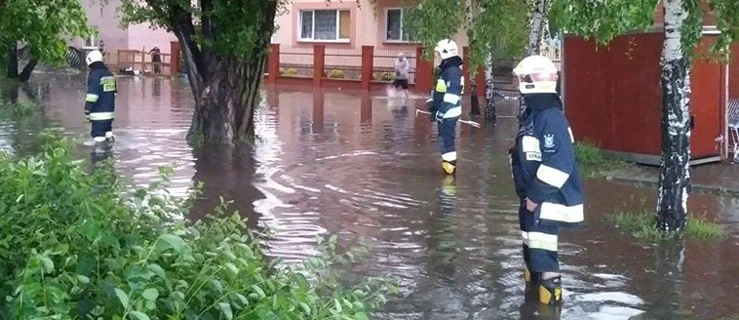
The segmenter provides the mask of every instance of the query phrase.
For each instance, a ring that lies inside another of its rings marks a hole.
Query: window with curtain
[[[351,19],[349,10],[303,10],[300,14],[300,39],[305,40],[346,40],[350,39]]]
[[[391,41],[400,41],[409,42],[416,41],[416,38],[411,30],[406,26],[404,26],[404,18],[403,9],[397,8],[390,8],[386,10],[386,40]]]

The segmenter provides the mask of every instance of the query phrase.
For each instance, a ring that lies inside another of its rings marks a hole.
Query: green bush
[[[354,259],[351,253],[335,255],[336,236],[321,245],[323,256],[310,258],[300,265],[282,265],[265,257],[260,241],[262,234],[246,228],[245,221],[236,214],[226,214],[227,202],[223,202],[207,220],[190,223],[183,219],[200,192],[195,192],[188,198],[174,198],[163,192],[169,170],[161,170],[162,180],[144,188],[133,189],[113,173],[112,164],[108,163],[90,173],[71,154],[68,141],[45,134],[44,150],[39,155],[18,159],[5,155],[0,156],[0,208],[4,214],[0,227],[0,292],[5,298],[2,312],[5,319],[327,319],[367,319],[368,311],[386,302],[383,293],[396,290],[387,280],[367,277],[353,287],[341,286],[331,265],[346,259]]]
[[[392,72],[383,72],[381,75],[381,80],[384,81],[392,81],[394,78],[394,73]]]
[[[335,79],[343,79],[345,76],[343,71],[342,70],[334,69],[333,70],[332,69],[328,75],[328,78]]]
[[[287,69],[283,68],[279,68],[280,75],[287,76],[297,76],[298,72],[297,69],[293,68],[289,68]]]

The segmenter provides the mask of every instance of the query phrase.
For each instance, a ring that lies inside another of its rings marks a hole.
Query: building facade
[[[160,49],[162,54],[170,54],[170,41],[175,41],[177,37],[163,29],[152,30],[149,23],[132,25],[121,29],[118,8],[121,4],[121,0],[110,0],[106,1],[96,0],[82,0],[87,10],[89,25],[97,31],[97,35],[84,39],[74,39],[69,45],[82,49],[88,50],[104,46],[106,54],[106,62],[113,64],[118,64],[118,50],[135,50],[149,52],[156,44]]]

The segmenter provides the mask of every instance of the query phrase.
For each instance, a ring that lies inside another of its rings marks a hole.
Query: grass
[[[688,216],[684,232],[665,232],[661,231],[656,228],[655,215],[652,211],[645,209],[641,209],[634,211],[618,210],[611,217],[617,228],[639,239],[651,241],[660,241],[672,239],[683,235],[688,238],[697,239],[717,239],[726,237],[727,233],[721,226],[713,222],[708,221],[704,216]]]
[[[40,106],[40,104],[32,98],[18,97],[13,103],[11,100],[6,94],[10,90],[20,90],[16,80],[10,79],[0,78],[0,116],[19,116],[24,117],[33,114]]]
[[[35,112],[38,108],[40,104],[30,101],[20,101],[13,103],[14,102],[4,101],[0,100],[0,115],[13,116],[20,116],[22,117],[29,116]]]
[[[602,151],[596,143],[586,139],[575,143],[575,154],[577,162],[583,175],[592,176],[602,175],[607,172],[619,171],[625,169],[628,163],[618,160],[608,159],[604,156]]]

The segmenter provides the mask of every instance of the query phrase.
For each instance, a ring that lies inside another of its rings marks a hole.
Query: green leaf
[[[259,287],[255,285],[252,285],[251,288],[254,292],[258,294],[260,299],[262,299],[266,298],[266,295],[264,291]]]
[[[149,316],[141,312],[137,311],[132,311],[129,313],[133,319],[140,320],[150,320]]]
[[[247,298],[241,294],[237,293],[235,293],[235,294],[237,298],[242,304],[244,306],[248,306],[250,304]]]
[[[356,320],[369,320],[369,318],[366,314],[362,312],[358,312],[353,315],[353,318]]]
[[[306,303],[301,301],[299,304],[301,308],[305,314],[310,315],[311,313],[311,309]]]
[[[220,309],[225,317],[229,320],[233,319],[233,314],[232,309],[229,303],[221,302],[219,303],[218,304]]]
[[[149,264],[147,269],[156,275],[161,278],[166,279],[166,274],[163,268],[157,264]]]
[[[129,298],[127,294],[122,290],[118,288],[115,288],[114,291],[121,304],[124,308],[128,308],[129,304]]]
[[[90,279],[87,277],[83,275],[77,275],[77,279],[80,283],[84,284],[88,284],[90,283]]]
[[[96,239],[99,233],[100,229],[100,227],[98,223],[93,220],[87,220],[82,224],[81,229],[81,234],[86,237],[89,241],[92,241]]]
[[[142,294],[142,297],[147,300],[151,301],[155,301],[159,296],[159,291],[155,288],[148,288],[150,289],[146,289]]]
[[[187,246],[186,242],[180,237],[172,234],[163,234],[160,239],[168,244],[170,248],[171,248],[176,252],[182,252]]]
[[[54,265],[53,261],[49,258],[45,256],[41,256],[40,259],[45,274],[46,273],[50,273],[54,271]]]
[[[213,279],[215,280],[211,280],[211,284],[212,284],[214,289],[219,293],[222,293],[223,291],[223,287],[220,281]]]
[[[233,263],[229,262],[227,263],[225,263],[224,266],[235,276],[239,274],[239,270]]]

